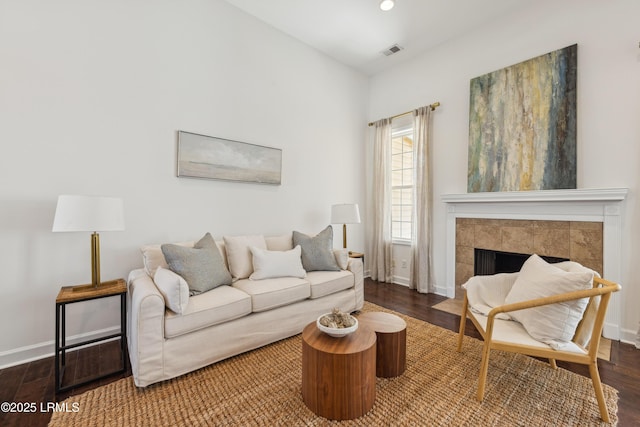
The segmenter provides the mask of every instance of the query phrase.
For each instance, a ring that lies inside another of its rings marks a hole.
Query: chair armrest
[[[619,284],[600,278],[594,277],[594,285],[599,284],[603,286],[585,290],[575,291],[553,295],[548,297],[544,297],[500,306],[494,308],[489,312],[488,317],[492,318],[499,313],[503,313],[552,304],[596,296],[618,291],[622,288]]]

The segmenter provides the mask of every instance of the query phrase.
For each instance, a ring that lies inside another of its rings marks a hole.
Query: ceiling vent
[[[395,44],[390,47],[386,49],[383,51],[382,52],[385,56],[389,56],[394,54],[404,49],[400,46],[397,44]]]

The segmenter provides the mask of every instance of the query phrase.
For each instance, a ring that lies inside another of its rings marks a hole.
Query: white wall
[[[95,0],[1,0],[0,5],[0,150],[0,301],[0,367],[53,353],[55,298],[61,286],[90,282],[89,233],[51,233],[51,227],[58,194],[92,194],[124,197],[126,232],[101,233],[102,280],[126,276],[131,269],[141,266],[140,244],[197,239],[209,230],[217,239],[224,235],[256,233],[274,234],[296,230],[315,234],[328,224],[331,203],[365,202],[363,154],[369,79],[218,0],[163,1]],[[175,178],[177,129],[276,147],[283,149],[282,186],[275,186]],[[68,334],[75,336],[118,326],[118,303],[115,299],[70,306]],[[364,231],[362,225],[349,225],[350,249],[364,251]],[[342,234],[337,226],[334,246],[341,246]]]
[[[547,0],[533,2],[525,9],[441,45],[418,58],[373,77],[371,82],[369,120],[386,117],[437,101],[442,103],[433,116],[435,279],[434,286],[445,287],[445,205],[441,201],[441,194],[466,193],[469,102],[469,83],[472,78],[575,43],[578,49],[578,188],[604,188],[627,187],[631,190],[626,203],[624,226],[623,295],[622,337],[627,341],[633,342],[640,318],[637,306],[640,299],[640,264],[634,261],[640,257],[640,247],[636,244],[640,230],[639,200],[636,193],[640,187],[638,168],[640,149],[640,59],[638,24],[640,2],[633,0],[612,0],[558,1]],[[367,159],[373,158],[369,144]],[[370,164],[366,172],[370,176]]]

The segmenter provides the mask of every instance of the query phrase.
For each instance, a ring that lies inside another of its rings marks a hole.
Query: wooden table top
[[[87,286],[68,286],[62,287],[56,299],[56,303],[67,303],[100,297],[104,297],[121,294],[127,292],[127,287],[124,279],[118,279],[103,283],[96,288],[89,285]]]
[[[399,332],[406,328],[406,322],[401,318],[391,313],[379,312],[366,312],[361,314],[357,317],[359,323],[371,327],[375,332],[386,333],[392,333]]]
[[[349,354],[358,353],[366,350],[375,345],[376,341],[376,335],[372,329],[366,326],[360,325],[356,331],[348,335],[341,337],[332,337],[318,329],[315,321],[306,326],[302,333],[302,338],[306,344],[323,353],[336,354]]]

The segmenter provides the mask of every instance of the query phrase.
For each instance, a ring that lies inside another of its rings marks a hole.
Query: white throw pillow
[[[341,270],[346,270],[348,266],[349,257],[349,254],[347,249],[334,249],[334,255],[337,263]]]
[[[511,290],[505,300],[505,304],[509,304],[569,292],[588,289],[592,287],[594,272],[576,263],[564,264],[568,268],[562,269],[548,263],[538,256],[534,254],[525,262]],[[588,298],[581,299],[511,312],[508,314],[514,319],[521,323],[530,335],[534,338],[549,345],[555,349],[562,349],[566,343],[572,340],[577,326],[588,303]],[[570,269],[575,271],[565,271]]]
[[[266,250],[267,248],[264,236],[260,235],[252,235],[250,236],[224,236],[225,247],[227,255],[227,259],[229,266],[229,270],[234,278],[241,279],[247,278],[253,273],[253,266],[252,255],[249,248],[251,246]]]
[[[187,282],[179,275],[170,270],[159,266],[156,270],[154,281],[158,289],[164,298],[166,307],[178,314],[182,314],[188,305],[189,297],[189,288]]]
[[[253,265],[254,271],[249,278],[252,280],[256,280],[281,277],[294,277],[303,278],[306,276],[306,272],[303,268],[301,260],[301,247],[298,245],[293,249],[286,251],[270,251],[251,246],[250,249],[253,255]]]

